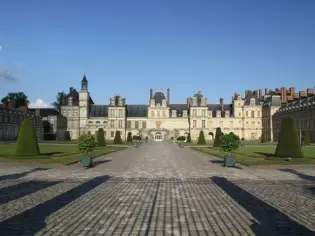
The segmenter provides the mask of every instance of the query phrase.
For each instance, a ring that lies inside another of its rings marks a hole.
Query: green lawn
[[[77,144],[77,140],[64,141],[50,140],[45,140],[38,142],[41,144],[47,144],[45,143],[50,144]],[[113,144],[113,140],[106,140],[107,145],[114,145],[116,144]],[[133,143],[125,142],[124,141],[122,145],[133,145]]]
[[[290,161],[287,161],[283,158],[273,156],[275,147],[242,147],[235,151],[232,155],[235,156],[238,163],[250,166],[255,165],[284,165],[307,164],[315,164],[315,147],[303,147],[303,152],[305,156],[304,158],[295,158]],[[230,154],[210,147],[192,147],[192,149],[196,150],[212,155],[217,156],[222,158]]]
[[[245,146],[275,146],[278,144],[275,142],[268,142],[264,143],[257,141],[247,141],[246,143],[245,141]],[[183,142],[184,146],[198,146],[197,142],[193,142],[189,143]],[[213,146],[213,141],[207,141],[205,145],[208,146]]]
[[[47,145],[43,144],[39,145],[41,154],[40,156],[28,157],[19,157],[13,156],[15,149],[15,144],[2,144],[0,147],[0,161],[7,162],[22,162],[33,163],[52,164],[56,163],[63,164],[70,164],[79,161],[84,154],[79,153],[77,146],[52,145]],[[93,152],[92,157],[96,157],[116,151],[124,149],[124,147],[106,147],[102,148],[98,148]]]

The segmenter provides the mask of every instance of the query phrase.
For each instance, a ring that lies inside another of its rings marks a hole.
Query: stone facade
[[[273,129],[274,141],[278,141],[280,131],[281,127],[281,122],[283,118],[287,116],[291,116],[295,117],[297,123],[297,127],[302,139],[304,132],[309,132],[311,137],[311,142],[315,144],[315,98],[313,89],[307,89],[307,93],[303,92],[303,91],[299,93],[299,97],[293,101],[283,104],[272,117]]]
[[[27,106],[22,106],[18,108],[15,108],[15,104],[13,100],[10,103],[6,105],[4,104],[0,104],[0,141],[13,141],[17,140],[20,126],[23,120],[27,119],[31,119],[33,122],[33,127],[35,128],[36,134],[38,139],[41,140],[43,139],[43,128],[42,124],[41,117],[39,116],[34,112],[29,112]]]
[[[260,139],[263,131],[269,142],[273,140],[272,115],[280,108],[281,104],[288,102],[296,96],[294,88],[287,90],[283,88],[272,91],[266,89],[264,96],[261,89],[253,91],[245,90],[244,98],[236,92],[232,98],[232,102],[228,104],[224,104],[222,97],[219,104],[208,104],[207,99],[199,92],[188,98],[186,102],[182,104],[172,104],[170,100],[170,89],[168,89],[166,95],[159,91],[153,94],[153,90],[150,89],[149,103],[132,105],[126,103],[126,99],[120,96],[110,97],[108,105],[95,105],[88,92],[88,82],[85,75],[81,82],[81,91],[77,92],[72,86],[61,108],[63,115],[67,117],[68,121],[67,129],[70,133],[71,139],[77,139],[80,134],[87,133],[93,134],[100,128],[104,128],[105,139],[113,139],[116,131],[121,131],[122,139],[125,140],[129,131],[134,135],[139,135],[146,136],[155,140],[168,140],[172,137],[187,136],[190,131],[192,140],[196,140],[201,129],[204,133],[206,140],[212,140],[215,136],[216,128],[220,127],[223,133],[233,132],[241,138],[248,140],[256,140]]]

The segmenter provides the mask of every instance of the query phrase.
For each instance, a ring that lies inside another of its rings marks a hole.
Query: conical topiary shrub
[[[133,141],[132,137],[132,133],[130,132],[128,132],[127,141],[128,142],[132,142]]]
[[[220,138],[222,135],[221,129],[219,126],[217,129],[216,127],[215,139],[213,145],[213,147],[220,147],[221,141],[220,142]]]
[[[191,136],[189,132],[188,134],[186,142],[188,143],[191,143]]]
[[[24,120],[21,125],[19,132],[17,143],[16,145],[15,156],[39,156],[40,154],[36,133],[34,127],[33,129],[32,120]]]
[[[123,143],[121,138],[121,134],[120,131],[116,131],[115,134],[114,140],[113,143],[116,144],[122,144]]]
[[[98,147],[102,147],[106,146],[106,144],[104,136],[104,130],[101,128],[100,127],[97,133],[97,143]]]
[[[294,117],[289,116],[282,119],[282,123],[280,131],[279,139],[275,153],[275,156],[280,157],[303,157],[303,155],[299,141],[298,134],[297,135],[296,121]]]
[[[310,139],[310,133],[309,132],[305,132],[304,137],[304,145],[309,146],[311,144]]]
[[[200,131],[197,144],[200,145],[205,145],[206,143],[204,135],[204,132],[202,131]]]

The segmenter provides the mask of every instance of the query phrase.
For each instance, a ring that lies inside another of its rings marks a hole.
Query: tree
[[[264,132],[262,132],[262,134],[260,138],[260,141],[263,143],[267,142]]]
[[[39,156],[40,154],[36,133],[34,128],[33,127],[32,120],[27,119],[22,122],[20,129],[15,152],[14,156]]]
[[[17,108],[21,106],[27,105],[29,104],[28,97],[22,92],[19,92],[15,93],[8,93],[7,96],[3,97],[1,100],[2,103],[6,103],[14,100],[15,102],[15,108]]]
[[[91,156],[92,151],[93,152],[97,145],[97,143],[93,135],[82,135],[81,139],[80,137],[78,143],[78,147],[80,152],[85,154],[89,156]]]
[[[227,152],[231,152],[236,149],[239,148],[240,144],[240,138],[232,132],[231,133],[223,135],[220,138],[220,144],[223,151]]]
[[[204,135],[204,132],[201,130],[199,134],[198,140],[197,144],[200,145],[205,145],[206,143]]]
[[[217,129],[216,127],[215,141],[214,139],[213,147],[220,147],[221,141],[220,142],[220,138],[222,135],[221,129],[219,126]]]
[[[58,92],[57,96],[56,97],[56,101],[52,103],[52,104],[57,111],[61,112],[61,107],[63,103],[63,102],[67,95],[63,92]]]
[[[132,142],[132,134],[133,133],[129,132],[128,131],[127,142]]]
[[[275,153],[275,156],[280,157],[303,157],[303,155],[298,136],[297,132],[296,121],[294,117],[290,116],[289,116],[282,119],[282,123],[280,131],[279,139]]]
[[[309,145],[311,144],[310,137],[310,133],[309,132],[305,132],[304,137],[304,145],[310,146]]]
[[[123,143],[121,138],[121,134],[120,131],[116,131],[115,134],[114,140],[113,143],[116,144],[122,144]]]
[[[106,146],[106,142],[104,136],[104,130],[101,128],[100,127],[97,133],[97,144],[99,147],[103,147]]]
[[[138,135],[135,135],[132,137],[133,141],[140,141],[141,139],[142,138]]]
[[[188,134],[186,142],[188,143],[191,143],[191,136],[189,132]]]
[[[184,136],[178,136],[177,139],[177,141],[182,142],[186,140],[186,137]]]

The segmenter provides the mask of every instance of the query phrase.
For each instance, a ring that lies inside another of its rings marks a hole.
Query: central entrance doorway
[[[158,131],[155,135],[154,140],[157,141],[162,141],[162,134],[159,132]]]

